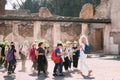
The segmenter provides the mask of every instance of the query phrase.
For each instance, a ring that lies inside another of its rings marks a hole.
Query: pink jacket
[[[31,48],[30,51],[30,56],[29,54],[30,61],[31,59],[34,63],[36,56],[35,51],[37,50],[35,48]]]

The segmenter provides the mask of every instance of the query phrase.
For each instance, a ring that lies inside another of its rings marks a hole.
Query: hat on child
[[[73,43],[77,44],[79,42],[75,41]]]
[[[46,44],[45,47],[49,48],[50,47],[49,44]]]
[[[71,42],[70,41],[66,41],[66,44],[70,44]]]

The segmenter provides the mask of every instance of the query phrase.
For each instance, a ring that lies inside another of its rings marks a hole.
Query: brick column
[[[106,24],[104,31],[104,54],[109,54],[110,52],[110,37],[111,25],[110,24]]]
[[[93,18],[93,5],[89,3],[88,3],[83,6],[81,11],[79,17],[85,19]],[[82,29],[80,39],[80,41],[83,37],[87,39],[88,42],[88,31],[89,33],[88,28],[88,24],[86,23],[82,23]]]
[[[34,24],[34,40],[41,39],[41,22],[37,21],[35,21]]]
[[[15,41],[16,41],[16,40],[19,36],[18,26],[18,22],[14,22],[16,21],[12,22],[12,39],[10,40]]]
[[[57,22],[53,24],[53,40],[54,44],[53,42],[53,47],[56,47],[58,41],[61,41],[61,32],[60,23],[57,23]]]

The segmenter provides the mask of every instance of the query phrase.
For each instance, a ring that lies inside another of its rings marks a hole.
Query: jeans
[[[76,68],[78,67],[78,57],[79,59],[78,55],[73,55],[73,67]]]
[[[70,65],[70,61],[68,57],[65,57],[64,59],[65,61],[63,63],[65,70],[68,70],[68,68]]]
[[[63,62],[62,61],[58,63],[55,63],[54,70],[54,71],[52,72],[57,73],[57,69],[58,69],[58,73],[62,73]]]

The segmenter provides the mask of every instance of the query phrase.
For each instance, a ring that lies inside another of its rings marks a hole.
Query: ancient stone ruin
[[[62,41],[64,42],[68,40],[71,41],[78,40],[80,37],[80,35],[86,35],[89,42],[92,48],[92,51],[95,52],[101,52],[101,51],[106,54],[119,54],[120,52],[120,38],[119,40],[120,32],[120,23],[118,22],[120,18],[118,16],[120,11],[119,6],[120,1],[116,0],[101,0],[101,4],[96,8],[95,13],[94,15],[93,10],[93,5],[89,3],[85,4],[82,9],[80,13],[79,18],[86,19],[92,19],[90,18],[98,19],[100,18],[105,19],[109,19],[113,22],[111,23],[106,23],[102,24],[98,23],[87,23],[81,22],[83,23],[78,22],[74,23],[75,22],[53,22],[43,21],[45,22],[39,21],[0,21],[0,41],[8,40],[9,41],[13,41],[17,44],[15,45],[20,45],[24,40],[28,40],[31,45],[35,40],[40,39],[44,39],[49,43],[51,48],[55,47],[58,41]],[[20,14],[16,14],[17,11],[6,11],[6,14],[4,15],[13,15],[20,16],[22,13],[22,16],[31,16],[35,17],[40,16],[38,17],[48,18],[53,17],[55,18],[60,16],[58,16],[52,15],[50,11],[47,8],[43,7],[42,7],[37,14],[32,14],[28,12],[30,11],[20,11],[20,13],[18,12]]]

